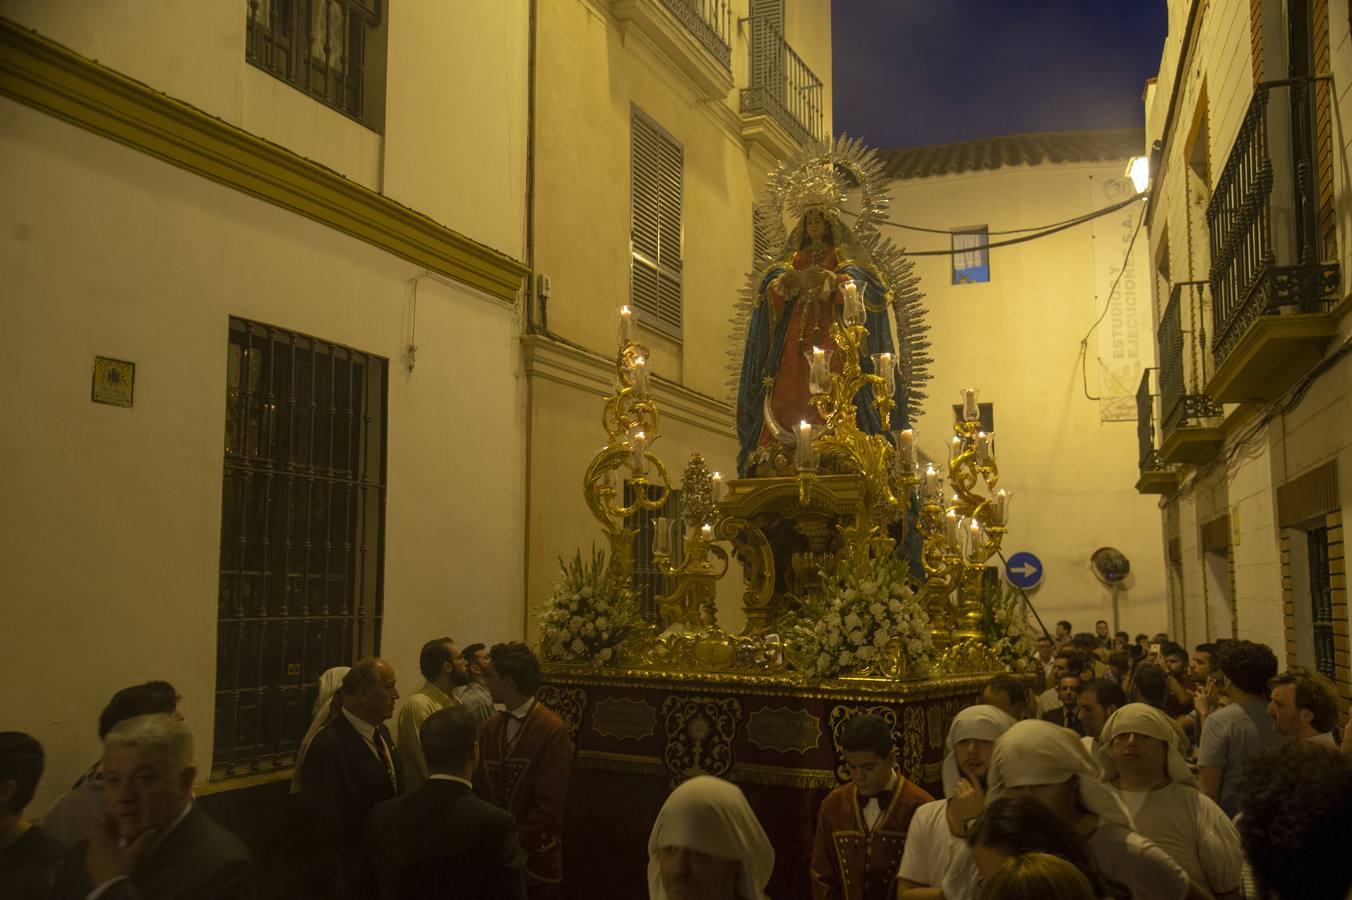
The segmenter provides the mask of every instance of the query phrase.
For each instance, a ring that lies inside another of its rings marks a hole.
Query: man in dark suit
[[[384,900],[419,900],[454,896],[487,900],[524,900],[523,853],[518,842],[515,817],[474,795],[471,779],[480,757],[475,717],[462,706],[441,709],[425,719],[420,730],[420,742],[430,775],[413,793],[378,804],[370,814],[359,895]]]
[[[314,837],[327,854],[326,864],[336,867],[345,878],[355,874],[366,820],[373,806],[398,794],[403,782],[402,765],[391,735],[383,723],[392,716],[398,695],[394,670],[387,662],[374,656],[358,660],[341,682],[328,723],[317,734],[304,757],[300,779],[300,799],[320,832]]]
[[[1075,731],[1083,736],[1083,729],[1079,721],[1076,706],[1081,679],[1073,675],[1067,674],[1061,677],[1056,687],[1060,704],[1055,708],[1043,714],[1042,719]]]
[[[190,790],[195,776],[192,734],[182,722],[170,715],[158,714],[127,719],[107,734],[101,768],[107,815],[89,838],[75,845],[58,875],[52,896],[56,900],[84,900],[97,889],[99,900],[237,900],[254,897],[255,883],[250,855],[239,840],[194,806]]]

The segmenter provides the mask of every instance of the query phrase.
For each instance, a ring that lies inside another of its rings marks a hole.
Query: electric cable
[[[1082,372],[1082,389],[1087,399],[1094,401],[1102,398],[1090,396],[1087,386],[1087,354],[1089,338],[1106,316],[1111,306],[1112,298],[1128,267],[1134,245],[1144,223],[1146,208],[1143,206],[1135,228],[1128,243],[1121,268],[1109,291],[1102,311],[1083,337],[1080,343],[1080,360]]]

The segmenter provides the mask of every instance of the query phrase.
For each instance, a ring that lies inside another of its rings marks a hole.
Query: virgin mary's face
[[[806,231],[809,238],[813,243],[821,243],[826,235],[828,230],[825,219],[819,213],[809,213],[806,222]]]

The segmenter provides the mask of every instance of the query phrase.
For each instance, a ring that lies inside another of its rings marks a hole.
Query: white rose
[[[903,609],[902,603],[896,599],[891,599],[888,603],[888,608],[890,612],[894,614],[901,613]]]
[[[595,626],[589,622],[583,626],[583,634],[589,637],[595,634],[596,630]]]
[[[570,619],[568,625],[574,631],[580,630],[584,623],[582,617],[574,615]]]
[[[890,638],[889,634],[884,629],[880,629],[875,633],[872,644],[880,649],[886,645]]]
[[[844,619],[844,624],[847,629],[856,629],[860,627],[862,623],[858,615],[851,611]]]
[[[852,588],[846,588],[841,595],[841,599],[848,602],[852,600],[857,596],[857,592]]]
[[[829,635],[827,639],[827,645],[833,649],[840,646],[841,642],[841,636],[839,632],[833,630]]]
[[[866,661],[872,659],[875,654],[873,647],[865,646],[856,651],[856,656],[860,659]]]
[[[870,605],[869,610],[875,619],[882,619],[886,613],[886,608],[880,603],[875,603]]]
[[[598,617],[595,624],[598,629],[608,629],[609,621],[607,616],[602,615]]]
[[[908,642],[907,647],[908,653],[913,657],[917,657],[921,655],[925,649],[923,643],[918,639],[913,638]]]
[[[587,599],[593,597],[593,588],[589,586],[583,586],[579,592],[581,598]]]
[[[860,591],[866,595],[872,595],[876,592],[877,588],[873,581],[869,580],[860,584]]]
[[[604,600],[600,600],[595,605],[596,610],[600,613],[608,613],[610,610],[610,604]]]
[[[580,638],[574,638],[570,644],[570,649],[577,653],[582,653],[586,646]]]
[[[839,666],[848,666],[853,660],[853,655],[850,651],[846,650],[840,653],[837,662]]]
[[[849,636],[851,643],[857,646],[864,644],[864,635],[861,629],[857,628],[851,631]]]
[[[601,641],[602,640],[608,641],[610,638],[610,634],[609,630],[603,630],[600,634]]]
[[[831,660],[831,656],[826,653],[821,653],[817,659],[816,668],[820,671],[824,671],[829,667]]]
[[[610,648],[605,648],[600,651],[598,655],[600,659],[604,661],[610,659],[613,654],[613,650]]]
[[[558,632],[558,640],[565,643],[571,639],[572,635],[568,629],[560,629]]]

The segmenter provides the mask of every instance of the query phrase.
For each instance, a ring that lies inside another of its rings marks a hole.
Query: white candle
[[[671,553],[671,535],[670,520],[666,517],[657,517],[654,524],[652,552],[655,557],[669,557]]]
[[[813,394],[821,394],[829,392],[830,378],[830,350],[814,346],[806,355],[809,363],[809,391]]]
[[[894,355],[889,352],[871,354],[874,368],[874,373],[884,379],[884,388],[886,396],[891,397],[895,392],[895,378],[896,372]]]
[[[984,462],[988,459],[989,453],[989,437],[985,431],[978,431],[976,438],[976,450],[978,461]]]
[[[648,363],[645,357],[637,357],[634,361],[633,372],[634,378],[635,390],[640,398],[647,398],[649,391],[649,377],[650,371]]]
[[[955,459],[962,451],[962,442],[961,438],[955,435],[950,442],[950,459]]]
[[[914,430],[906,429],[897,433],[897,448],[896,467],[899,473],[909,473],[914,471],[915,460]]]
[[[622,344],[628,342],[635,341],[636,335],[637,311],[627,305],[623,305],[619,310],[620,318],[620,340]]]
[[[862,323],[864,317],[862,306],[859,299],[857,284],[851,279],[842,284],[843,312],[843,317],[846,325],[854,326]]]
[[[958,542],[958,530],[959,518],[956,510],[951,509],[946,513],[945,520],[945,525],[947,542],[956,549]]]
[[[969,526],[969,555],[975,560],[980,554],[982,542],[982,527],[978,520],[973,518]]]
[[[714,529],[712,525],[706,523],[701,528],[701,538],[706,542],[712,542],[714,538]]]
[[[1010,494],[1002,488],[997,491],[995,499],[996,502],[995,509],[996,524],[1003,526],[1007,524],[1008,506]]]
[[[635,431],[630,438],[632,452],[630,469],[635,476],[640,477],[646,475],[647,467],[646,449],[647,441],[645,433],[641,431]]]
[[[940,491],[940,481],[938,473],[933,464],[928,464],[925,474],[925,489],[927,493],[936,494]]]
[[[796,445],[795,462],[799,469],[810,468],[812,430],[812,426],[805,421],[800,421],[796,434]]]
[[[718,503],[724,499],[725,493],[725,485],[723,477],[720,472],[714,472],[711,477],[711,494],[713,502]]]
[[[966,388],[961,391],[964,403],[964,419],[970,421],[978,420],[980,416],[977,401],[977,389]]]

